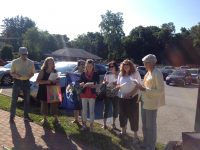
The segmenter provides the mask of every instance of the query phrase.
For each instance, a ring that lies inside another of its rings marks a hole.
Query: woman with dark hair
[[[136,85],[136,83],[141,83],[141,79],[140,75],[132,61],[128,59],[127,59],[123,61],[120,66],[120,72],[118,76],[117,84],[117,88],[119,89],[118,95],[119,99],[119,116],[120,126],[122,129],[121,135],[127,134],[126,133],[127,122],[129,118],[129,120],[132,132],[133,130],[134,132],[134,138],[138,139],[137,130],[138,132],[139,116],[139,108],[138,97],[139,91]]]
[[[115,121],[118,116],[118,109],[119,105],[118,104],[119,102],[117,96],[113,91],[117,83],[118,71],[119,70],[118,67],[117,63],[114,61],[112,61],[108,63],[109,71],[105,74],[103,82],[103,84],[106,84],[106,97],[104,99],[104,115],[103,113],[104,120],[104,124],[102,128],[107,129],[106,120],[107,122],[108,115],[110,108],[110,104],[112,104],[113,121],[112,128],[115,129],[116,129]]]
[[[52,57],[47,57],[44,62],[42,66],[38,76],[36,80],[36,81],[39,85],[39,87],[37,95],[37,99],[41,101],[41,113],[43,114],[44,118],[41,122],[43,124],[47,123],[48,108],[47,97],[47,85],[58,84],[59,82],[59,80],[58,79],[54,81],[49,80],[49,77],[51,73],[56,73],[55,65],[54,60]],[[54,123],[57,124],[59,123],[57,115],[58,115],[58,108],[59,102],[57,103],[50,103],[50,107],[51,111],[53,114],[55,118]]]
[[[83,89],[81,95],[80,93],[80,97],[82,101],[82,117],[83,125],[81,129],[81,130],[85,130],[87,127],[86,128],[87,114],[87,106],[89,102],[90,121],[90,130],[92,133],[93,129],[94,115],[94,111],[96,95],[96,88],[98,83],[99,85],[99,75],[95,72],[94,67],[94,61],[90,59],[87,59],[85,65],[85,69],[83,73],[81,74],[80,81],[80,85]]]

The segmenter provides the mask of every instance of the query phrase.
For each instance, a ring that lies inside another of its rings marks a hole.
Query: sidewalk
[[[15,123],[10,125],[9,120],[9,112],[0,109],[0,150],[1,150],[2,145],[3,146],[10,148],[14,148],[14,150],[41,150],[45,149],[52,150],[85,150],[92,149],[77,143],[76,143],[65,135],[46,129],[43,128],[43,127],[31,122],[24,122],[23,118],[21,118],[17,116],[15,118]]]

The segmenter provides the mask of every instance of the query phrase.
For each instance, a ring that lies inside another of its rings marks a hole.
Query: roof
[[[65,49],[60,49],[53,52],[52,53],[53,56],[67,57],[76,58],[88,59],[88,58],[97,60],[102,59],[102,58],[98,56],[88,52],[82,49],[72,48],[63,48]]]

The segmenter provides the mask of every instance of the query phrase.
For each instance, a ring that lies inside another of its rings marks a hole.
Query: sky
[[[145,26],[156,26],[161,27],[162,24],[165,23],[173,22],[176,28],[176,32],[180,32],[180,28],[183,27],[189,29],[200,22],[200,10],[199,8],[200,4],[200,0],[2,0],[0,3],[0,25],[4,23],[1,21],[5,18],[17,17],[17,15],[29,18],[34,21],[39,29],[43,31],[47,31],[52,34],[65,34],[72,40],[79,35],[83,34],[87,34],[87,32],[100,32],[99,24],[102,20],[100,15],[105,15],[106,11],[109,10],[113,13],[122,12],[124,21],[123,29],[127,37],[131,30],[140,25]],[[0,27],[0,33],[3,29]]]

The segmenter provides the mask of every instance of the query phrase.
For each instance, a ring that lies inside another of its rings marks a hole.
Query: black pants
[[[112,104],[112,110],[113,118],[117,118],[118,117],[119,109],[119,98],[117,97],[106,97],[104,100],[104,116],[103,114],[104,118],[104,119],[108,118],[108,114],[110,109],[110,104]]]
[[[126,99],[120,98],[119,103],[119,116],[120,126],[121,128],[126,127],[128,119],[129,119],[130,124],[131,128],[131,130],[135,132],[138,131],[139,117],[139,103],[136,103],[138,99],[138,95],[134,96],[134,97],[130,99]]]

